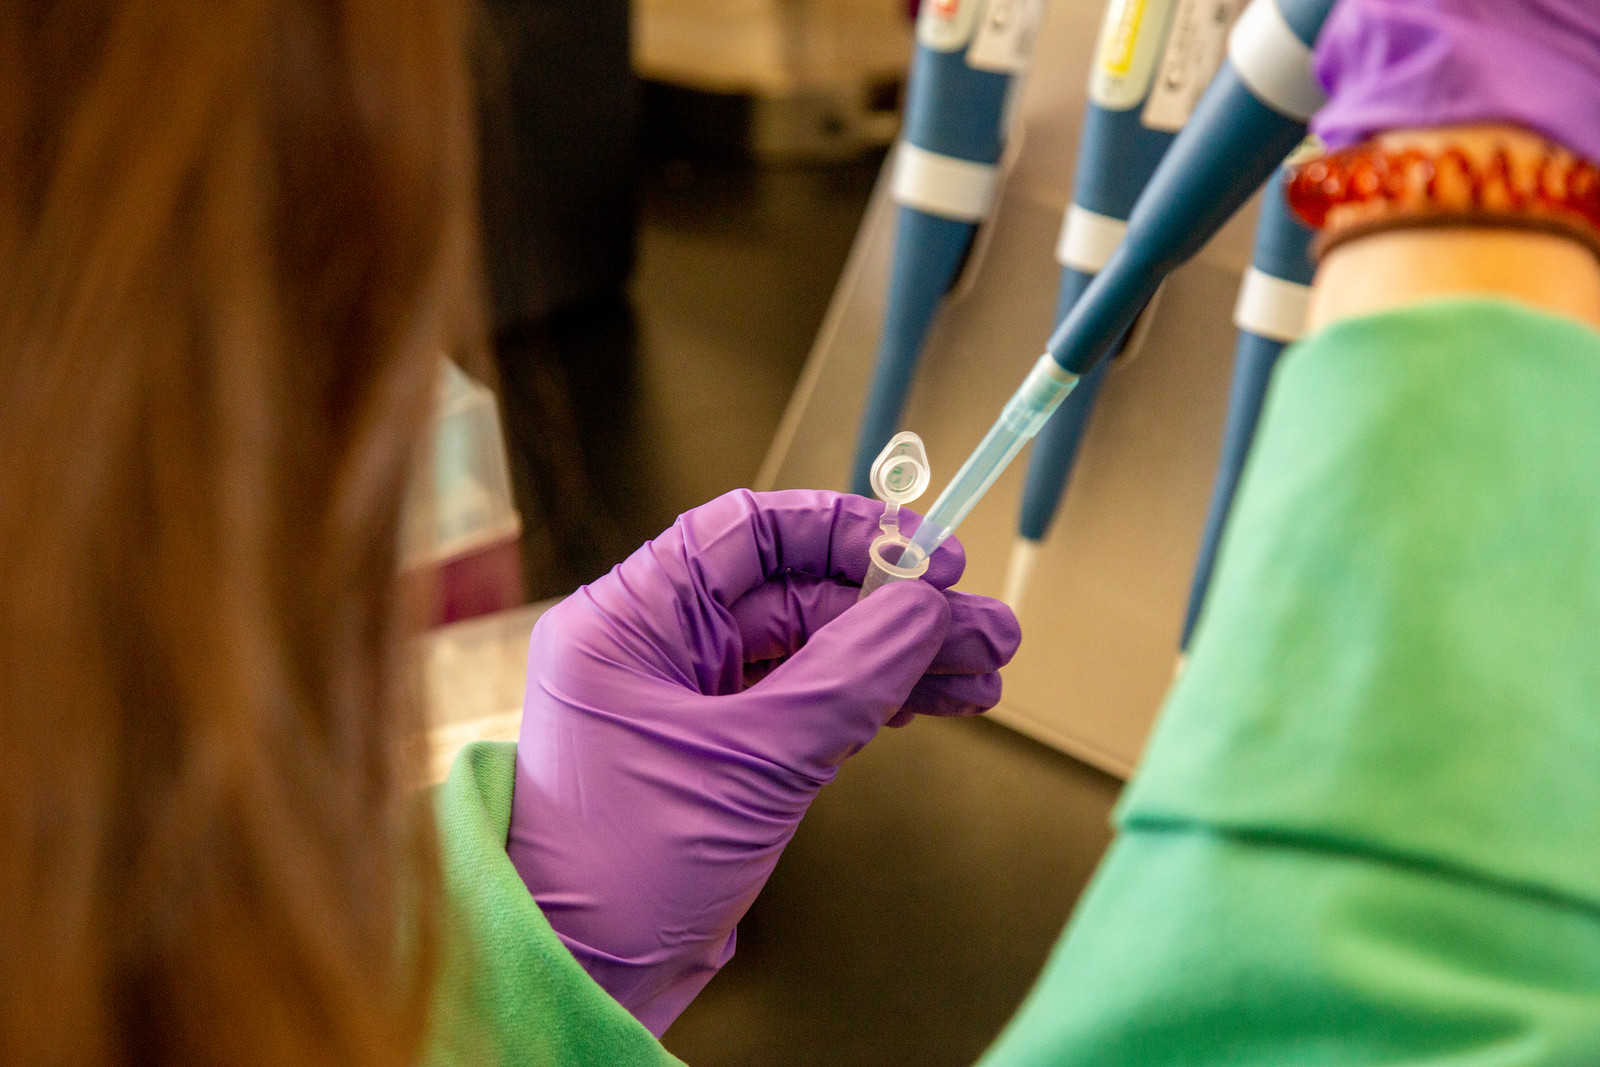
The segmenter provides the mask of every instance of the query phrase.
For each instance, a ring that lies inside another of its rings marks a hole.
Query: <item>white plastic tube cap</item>
[[[869,472],[869,482],[876,496],[898,509],[900,505],[912,502],[925,492],[931,480],[931,470],[923,443],[915,432],[903,431],[894,436],[875,460]]]

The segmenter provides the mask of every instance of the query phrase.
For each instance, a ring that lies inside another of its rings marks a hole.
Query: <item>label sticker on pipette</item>
[[[1128,110],[1140,104],[1145,98],[1156,68],[1174,0],[1111,0],[1105,13],[1091,71],[1088,93],[1094,103],[1109,110]]]
[[[971,39],[985,4],[983,0],[926,0],[921,4],[916,31],[917,39],[925,48],[940,52],[954,52],[966,46]]]
[[[1007,74],[1023,73],[1029,67],[1044,9],[1044,0],[989,0],[975,38],[967,53],[967,64],[974,69]]]
[[[1141,117],[1143,126],[1159,131],[1178,132],[1183,128],[1199,99],[1219,68],[1226,51],[1227,35],[1246,0],[1180,0],[1159,67],[1157,77]]]

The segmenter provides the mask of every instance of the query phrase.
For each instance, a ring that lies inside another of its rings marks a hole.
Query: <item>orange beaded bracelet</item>
[[[1540,229],[1579,239],[1600,257],[1600,168],[1557,145],[1541,141],[1528,151],[1515,151],[1502,144],[1476,153],[1454,144],[1434,150],[1416,146],[1390,147],[1368,142],[1314,158],[1298,166],[1286,186],[1290,209],[1307,225],[1322,232],[1315,248],[1319,255],[1352,238],[1387,229],[1426,226],[1478,226]]]

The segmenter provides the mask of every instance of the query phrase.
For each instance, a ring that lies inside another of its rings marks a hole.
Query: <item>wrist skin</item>
[[[1312,333],[1337,321],[1443,297],[1488,296],[1512,300],[1537,309],[1576,320],[1600,331],[1600,260],[1578,240],[1551,233],[1530,230],[1440,226],[1424,228],[1399,228],[1356,237],[1333,247],[1320,262],[1313,284],[1308,325]],[[1514,153],[1539,151],[1544,142],[1538,135],[1507,124],[1389,131],[1376,138],[1384,146],[1436,148],[1445,143],[1485,152],[1504,144]]]

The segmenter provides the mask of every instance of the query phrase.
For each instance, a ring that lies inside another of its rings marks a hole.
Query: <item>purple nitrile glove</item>
[[[532,639],[507,852],[556,932],[592,977],[659,1036],[733,953],[735,925],[761,889],[812,799],[845,760],[885,725],[901,725],[916,714],[972,715],[995,705],[1000,695],[999,669],[1016,651],[1021,635],[1011,610],[996,600],[947,591],[964,568],[964,554],[953,538],[934,554],[925,580],[894,583],[855,603],[884,505],[858,497],[815,490],[757,494],[740,490],[694,510],[603,578],[572,595],[541,618]],[[910,534],[919,517],[901,510],[902,527]]]
[[[1592,160],[1600,161],[1600,0],[1340,0],[1317,42],[1317,74],[1331,97],[1311,125],[1330,147],[1344,147],[1387,129],[1504,121],[1530,128]]]

